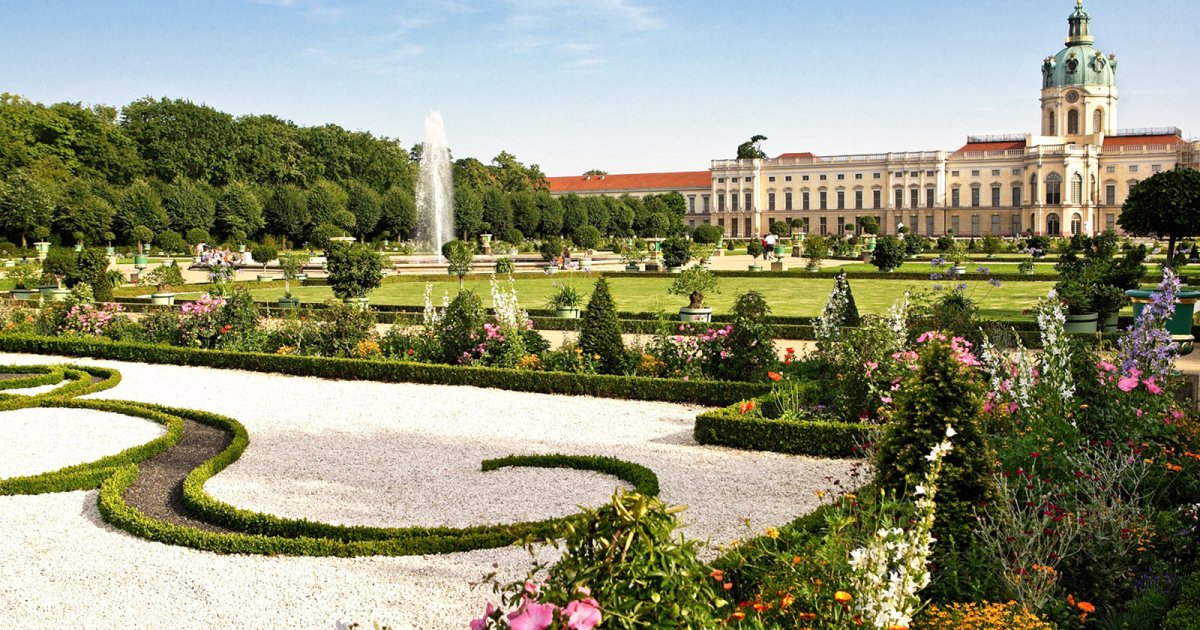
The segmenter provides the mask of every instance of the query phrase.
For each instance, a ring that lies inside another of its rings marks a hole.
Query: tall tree
[[[1186,168],[1178,168],[1158,173],[1136,185],[1131,191],[1123,206],[1118,223],[1123,230],[1135,236],[1149,236],[1168,239],[1168,265],[1174,260],[1175,247],[1178,239],[1200,235],[1200,171]]]
[[[221,186],[232,180],[236,172],[235,150],[239,143],[238,133],[232,116],[204,105],[198,105],[185,100],[177,100],[144,98],[127,105],[122,111],[121,126],[133,141],[153,174],[165,181],[186,178]]]
[[[381,217],[379,223],[379,229],[390,233],[392,237],[399,241],[409,240],[415,237],[417,214],[414,196],[412,192],[398,186],[393,186],[384,195],[381,202]]]
[[[26,171],[20,170],[9,176],[5,183],[3,196],[0,200],[0,224],[7,231],[20,237],[23,248],[27,246],[27,236],[31,236],[37,227],[50,227],[54,208],[53,198],[44,185]]]
[[[311,220],[311,215],[308,208],[305,192],[294,185],[283,185],[275,188],[271,197],[265,208],[265,218],[269,229],[288,238],[294,243],[303,242]]]
[[[314,225],[338,223],[335,218],[340,212],[347,210],[348,198],[344,190],[337,184],[329,180],[321,180],[309,191],[307,199],[308,209],[311,216],[311,220]]]
[[[211,233],[215,219],[215,203],[204,188],[195,182],[185,179],[166,186],[162,195],[164,208],[170,220],[170,228],[182,234],[196,228]]]
[[[54,228],[58,233],[71,235],[74,241],[92,245],[106,241],[105,235],[112,229],[114,210],[108,200],[101,196],[91,183],[79,178],[72,178],[65,186],[55,209]]]
[[[145,226],[156,234],[169,229],[170,220],[163,207],[158,192],[144,180],[137,180],[126,189],[117,202],[115,210],[114,225],[118,233],[124,237],[130,237],[134,227]]]
[[[262,206],[252,187],[242,181],[235,181],[226,186],[221,192],[216,207],[216,223],[224,235],[235,240],[252,238],[264,228],[265,224]]]
[[[347,208],[355,217],[355,229],[360,238],[365,241],[370,235],[374,234],[381,217],[381,196],[363,182],[356,180],[350,180],[346,185],[348,197]]]
[[[455,233],[461,234],[463,240],[470,240],[479,234],[482,229],[484,210],[481,198],[470,187],[455,187],[454,213]]]
[[[583,198],[573,194],[568,194],[561,198],[563,213],[562,230],[564,235],[572,234],[581,227],[588,224],[587,210],[584,205]]]
[[[540,234],[546,238],[562,234],[563,226],[563,208],[561,202],[547,191],[539,191],[536,196],[540,217]]]
[[[492,188],[485,191],[483,197],[483,214],[484,228],[489,230],[499,238],[512,226],[513,214],[509,196],[499,189]]]
[[[536,193],[530,190],[516,193],[511,196],[514,227],[528,237],[533,237],[539,234],[541,223],[541,212],[539,207]]]
[[[760,134],[755,134],[750,140],[739,145],[737,151],[737,159],[765,159],[767,156],[760,146],[762,142],[769,138]]]

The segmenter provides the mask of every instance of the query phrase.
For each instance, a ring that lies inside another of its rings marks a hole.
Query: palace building
[[[765,234],[771,222],[799,219],[815,234],[841,234],[861,216],[876,215],[883,233],[894,234],[902,225],[921,235],[1012,236],[1030,232],[1049,235],[1094,234],[1113,227],[1128,192],[1139,181],[1162,170],[1181,166],[1200,169],[1200,141],[1186,140],[1178,128],[1118,129],[1117,57],[1094,49],[1089,16],[1080,0],[1070,18],[1065,48],[1044,60],[1041,69],[1041,129],[1036,133],[999,136],[970,136],[958,150],[821,156],[805,153],[787,153],[771,159],[714,159],[708,171],[548,178],[552,194],[635,196],[677,191],[688,200],[686,223],[692,227],[708,222],[722,227],[727,237],[745,237]]]

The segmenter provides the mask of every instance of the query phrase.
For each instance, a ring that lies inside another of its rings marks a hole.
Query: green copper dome
[[[1046,59],[1043,64],[1043,88],[1071,86],[1115,86],[1117,63],[1115,56],[1106,56],[1092,46],[1094,39],[1090,34],[1090,17],[1083,8],[1082,0],[1077,0],[1076,8],[1069,18],[1069,34],[1065,44],[1068,46],[1055,55]]]

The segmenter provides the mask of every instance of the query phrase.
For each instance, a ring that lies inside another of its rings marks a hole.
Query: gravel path
[[[208,492],[239,507],[330,522],[386,526],[506,523],[569,514],[579,505],[603,504],[618,482],[609,476],[579,471],[517,469],[480,473],[480,460],[505,454],[607,454],[648,466],[659,475],[664,500],[691,506],[684,514],[690,536],[722,543],[747,534],[740,517],[749,516],[756,528],[781,524],[816,507],[815,492],[849,471],[850,463],[700,447],[690,437],[696,409],[680,405],[539,395],[472,388],[334,381],[229,371],[86,360],[122,371],[123,383],[97,397],[144,401],[206,410],[238,418],[250,432],[251,444],[239,461],[207,484]],[[510,548],[429,557],[336,559],[223,556],[147,542],[102,525],[96,513],[94,492],[0,498],[0,617],[28,623],[56,609],[55,620],[85,627],[137,626],[146,627],[282,626],[326,628],[342,616],[425,629],[460,628],[481,610],[491,591],[470,592],[467,584],[494,570],[507,580],[523,575],[530,559],[523,550]],[[0,354],[0,363],[59,363],[57,358]],[[14,442],[0,441],[1,461]],[[11,423],[11,414],[0,414],[0,428]]]
[[[42,409],[22,409],[0,413],[0,479],[50,472],[66,466],[93,461],[150,441],[162,435],[166,429],[154,423],[123,415],[84,409],[46,408]],[[7,393],[24,393],[32,390],[7,390]]]

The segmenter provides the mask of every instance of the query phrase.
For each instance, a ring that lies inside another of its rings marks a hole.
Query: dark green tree
[[[347,210],[348,198],[347,194],[337,183],[327,180],[321,180],[308,192],[307,203],[311,223],[315,225],[326,224],[340,224],[336,218],[339,213]]]
[[[616,308],[606,279],[602,277],[596,282],[583,319],[580,335],[580,347],[584,354],[595,361],[600,372],[606,374],[624,374],[628,361]]]
[[[546,191],[539,191],[536,196],[540,217],[540,227],[537,233],[542,237],[558,236],[562,234],[564,213],[561,202]]]
[[[762,142],[768,139],[765,135],[755,134],[750,140],[739,145],[737,149],[737,159],[765,159],[767,156],[760,146]]]
[[[126,238],[130,237],[133,228],[140,225],[147,227],[157,234],[169,228],[170,220],[163,206],[157,191],[144,180],[137,180],[127,187],[118,200],[115,208],[114,223],[115,231]]]
[[[9,176],[5,182],[3,195],[0,199],[0,224],[7,232],[20,237],[22,248],[27,246],[27,237],[32,235],[36,227],[50,227],[54,209],[54,200],[46,186],[26,171],[17,171]]]
[[[196,183],[189,180],[181,180],[166,186],[162,195],[163,206],[170,220],[170,228],[182,234],[196,227],[209,232],[213,228],[215,219],[215,203],[206,190]]]
[[[400,241],[413,239],[415,235],[417,215],[414,196],[412,192],[398,186],[393,186],[383,196],[381,202],[381,217],[379,223],[379,230],[390,232],[395,239]]]
[[[265,223],[263,209],[251,186],[241,181],[233,181],[222,190],[216,204],[216,216],[218,229],[229,238],[239,234],[244,238],[252,238],[263,230]]]
[[[731,349],[730,355],[713,367],[717,378],[722,380],[745,381],[765,381],[768,377],[768,371],[778,362],[774,345],[774,331],[769,319],[771,310],[763,294],[757,291],[751,290],[737,296],[732,311],[733,319],[728,344]]]
[[[371,235],[375,233],[382,214],[381,207],[382,201],[380,195],[360,181],[352,180],[345,185],[348,195],[347,208],[355,217],[355,232],[364,242]]]
[[[370,246],[360,244],[336,245],[329,249],[327,262],[330,285],[334,295],[341,299],[358,298],[366,297],[372,290],[379,287],[382,279],[382,259]]]
[[[564,235],[568,235],[572,234],[581,227],[588,224],[587,211],[582,198],[574,194],[568,194],[561,198],[563,210],[562,230]]]
[[[539,234],[541,223],[541,211],[539,207],[536,193],[530,190],[515,193],[511,196],[514,227],[527,236],[535,236]]]
[[[1118,224],[1127,233],[1137,236],[1149,236],[1168,240],[1167,259],[1169,263],[1174,261],[1176,244],[1179,239],[1200,235],[1200,171],[1187,168],[1177,168],[1158,173],[1139,183],[1131,190],[1118,218]]]
[[[198,105],[185,100],[177,100],[144,98],[129,104],[122,110],[121,127],[134,143],[150,172],[163,181],[171,182],[178,178],[201,181],[216,185],[224,185],[233,179],[237,163],[235,152],[240,140],[232,116],[204,105]]]
[[[512,226],[513,218],[513,212],[508,195],[496,188],[490,188],[485,191],[482,199],[483,205],[483,218],[484,228],[496,235],[502,235]]]
[[[113,228],[114,210],[106,198],[100,195],[94,184],[78,178],[72,178],[64,187],[55,211],[54,228],[60,234],[81,235],[83,243],[94,244],[104,242],[106,234]]]
[[[275,187],[264,211],[264,218],[269,230],[281,235],[295,243],[302,243],[311,221],[311,215],[308,208],[305,192],[293,185],[284,185]]]
[[[471,240],[480,234],[483,227],[484,208],[481,198],[472,189],[465,187],[457,187],[455,191],[454,208],[455,233],[461,235],[463,240]]]

